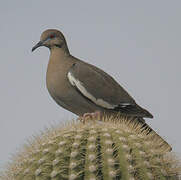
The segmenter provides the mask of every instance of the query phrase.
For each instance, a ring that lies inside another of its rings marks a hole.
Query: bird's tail
[[[106,121],[112,121],[119,124],[126,125],[125,127],[129,127],[131,130],[136,132],[141,135],[146,135],[148,141],[153,142],[153,146],[155,141],[158,146],[159,143],[159,148],[162,148],[164,152],[168,152],[172,150],[172,147],[156,132],[147,124],[143,118],[143,117],[130,116],[126,116],[119,113],[117,114],[105,114],[98,120],[103,122]]]
[[[159,141],[160,141],[161,146],[164,146],[164,149],[166,149],[166,151],[171,151],[172,149],[172,148],[162,137],[147,124],[143,118],[139,117],[136,118],[136,116],[134,119],[136,122],[137,120],[140,125],[141,123],[141,131],[146,133],[147,135],[151,135],[156,139]]]

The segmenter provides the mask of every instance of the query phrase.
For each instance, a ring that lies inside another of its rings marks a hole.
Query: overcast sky
[[[62,31],[66,38],[71,54],[101,68],[110,74],[133,96],[137,103],[149,110],[154,115],[154,119],[146,119],[147,123],[171,144],[174,152],[178,152],[181,157],[181,135],[180,131],[181,125],[180,110],[181,92],[181,1],[177,0],[172,1],[168,0],[157,0],[147,1],[143,0],[131,1],[107,1],[103,0],[79,1],[63,1],[58,0],[50,1],[47,0],[15,1],[6,0],[1,2],[0,11],[1,33],[0,40],[0,108],[0,167],[4,166],[14,152],[24,144],[28,138],[51,124],[70,120],[75,116],[71,113],[61,108],[51,99],[46,88],[45,82],[46,70],[49,57],[49,50],[46,48],[40,48],[33,53],[31,53],[32,46],[39,41],[41,33],[48,28],[56,28]]]

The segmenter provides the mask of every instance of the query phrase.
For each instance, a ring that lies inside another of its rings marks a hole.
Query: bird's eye
[[[51,34],[50,37],[51,39],[55,38],[55,34]]]

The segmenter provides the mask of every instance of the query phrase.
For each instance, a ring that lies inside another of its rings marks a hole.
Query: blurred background
[[[181,89],[181,20],[181,1],[158,0],[146,1],[142,0],[134,1],[109,1],[99,0],[85,1],[81,0],[71,1],[46,1],[48,0],[30,1],[16,0],[14,1],[7,0],[1,2],[0,11],[0,20],[1,24],[0,31],[0,118],[0,169],[9,161],[11,157],[26,141],[26,140],[52,124],[63,122],[76,118],[76,116],[60,107],[52,100],[47,91],[45,82],[46,70],[49,57],[49,50],[46,48],[40,48],[31,54],[31,49],[39,40],[41,33],[48,28],[56,28],[62,31],[66,38],[71,54],[77,57],[101,68],[111,75],[134,97],[138,104],[149,110],[154,115],[154,119],[146,119],[146,122],[172,145],[173,151],[181,156],[181,135],[180,131],[181,123],[180,113]]]

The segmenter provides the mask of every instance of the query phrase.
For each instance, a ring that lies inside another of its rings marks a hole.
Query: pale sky
[[[1,123],[0,128],[0,168],[4,166],[15,152],[25,143],[28,138],[54,123],[63,122],[70,120],[75,116],[71,113],[58,106],[52,99],[48,93],[45,83],[46,70],[49,57],[49,50],[46,48],[40,48],[33,53],[31,53],[32,46],[39,41],[41,33],[48,28],[56,28],[62,31],[66,38],[71,54],[79,58],[97,66],[104,70],[115,78],[129,93],[135,99],[138,104],[147,109],[154,115],[154,119],[146,119],[146,122],[172,145],[173,151],[177,153],[181,156],[181,135],[180,131],[181,125],[180,111],[181,91],[181,10],[181,1],[177,0],[172,1],[168,0],[157,0],[147,1],[143,0],[131,1],[108,1],[102,0],[82,1],[78,0],[74,1],[61,1],[57,0],[51,1],[46,0],[16,1],[5,0],[1,2],[0,11],[1,32],[0,55],[0,119]]]

